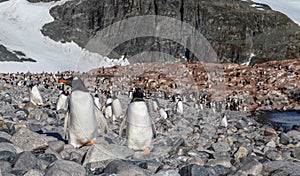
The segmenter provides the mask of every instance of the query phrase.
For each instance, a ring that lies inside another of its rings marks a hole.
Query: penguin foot
[[[151,153],[150,148],[146,148],[143,150],[145,154],[149,155]]]
[[[85,146],[90,146],[96,143],[93,142],[95,141],[90,141],[86,143]]]

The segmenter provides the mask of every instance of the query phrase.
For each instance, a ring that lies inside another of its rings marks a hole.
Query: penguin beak
[[[64,79],[62,79],[58,81],[60,82],[58,83],[66,83],[68,81]]]
[[[64,83],[62,84],[70,85],[71,87],[72,83],[73,77],[66,79],[59,79],[59,83]]]

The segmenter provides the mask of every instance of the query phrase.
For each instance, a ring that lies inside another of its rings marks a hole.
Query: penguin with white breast
[[[179,114],[183,114],[183,103],[181,98],[177,98],[176,101],[176,113]]]
[[[30,102],[34,104],[35,105],[40,106],[44,105],[43,99],[39,90],[37,86],[37,85],[30,84],[29,86],[30,88]]]
[[[153,139],[155,136],[155,129],[154,124],[151,117],[150,116],[146,103],[143,98],[143,91],[139,88],[138,88],[133,92],[133,97],[129,105],[128,106],[127,113],[121,125],[120,130],[120,137],[122,137],[123,128],[126,126],[126,133],[128,145],[128,147],[134,150],[142,150],[147,154],[149,154],[152,147],[152,143]]]
[[[67,90],[66,92],[65,90],[59,95],[56,105],[56,110],[58,113],[62,111],[63,112],[67,111],[68,109],[68,103],[69,97],[68,99],[69,94]]]
[[[115,96],[114,97],[112,103],[112,107],[111,105],[112,109],[113,117],[113,121],[115,121],[119,118],[121,117],[123,109],[122,111],[122,107],[119,99]]]
[[[92,145],[97,137],[99,121],[101,126],[104,130],[107,130],[107,124],[104,118],[99,109],[94,104],[93,96],[91,95],[81,79],[77,77],[72,77],[66,80],[63,79],[59,81],[71,86],[72,90],[69,101],[69,111],[66,116],[65,121],[64,131],[65,135],[68,126],[68,134],[67,132],[68,139],[68,143],[77,148],[86,145]],[[101,113],[99,117],[99,112]]]
[[[111,95],[108,95],[107,98],[105,105],[105,107],[104,114],[106,119],[107,117],[107,119],[112,117],[113,115],[112,109],[112,105],[113,99],[112,100]]]

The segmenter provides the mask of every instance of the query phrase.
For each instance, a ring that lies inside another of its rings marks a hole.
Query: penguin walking
[[[125,126],[126,124],[126,133],[128,145],[128,147],[133,149],[134,150],[142,150],[147,154],[149,154],[152,147],[152,141],[156,134],[155,133],[155,129],[154,124],[151,117],[150,116],[146,103],[143,98],[143,93],[142,89],[138,88],[133,92],[133,97],[128,107],[126,116],[124,118],[120,128],[120,137],[122,137],[122,133]]]
[[[94,103],[93,96],[91,95],[81,79],[77,77],[72,77],[67,80],[63,79],[58,82],[65,83],[71,86],[72,90],[69,101],[69,110],[65,118],[64,131],[64,135],[68,135],[68,143],[77,148],[86,145],[93,145],[98,133],[98,125],[100,125],[104,131],[107,130],[107,124],[100,110],[96,107]],[[68,127],[68,133],[66,133]]]
[[[30,84],[29,86],[31,90],[30,91],[30,102],[35,105],[38,106],[43,106],[44,104],[43,99],[39,90],[37,86],[37,85]]]

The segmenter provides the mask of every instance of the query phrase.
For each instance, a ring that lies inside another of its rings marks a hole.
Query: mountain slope
[[[300,57],[300,41],[299,37],[300,27],[285,15],[279,12],[274,11],[268,6],[263,4],[250,1],[204,0],[206,1],[188,0],[146,0],[142,1],[136,0],[128,1],[118,0],[114,1],[106,0],[79,0],[68,2],[61,6],[57,6],[51,9],[51,14],[56,20],[44,26],[42,32],[46,35],[58,41],[74,41],[83,47],[100,31],[116,22],[136,16],[149,15],[161,15],[177,19],[185,22],[192,26],[205,36],[211,44],[218,55],[220,62],[229,62],[242,63],[247,61],[251,55],[257,55],[253,60],[257,63],[271,60],[292,59]],[[115,52],[109,56],[113,58],[117,58],[126,53],[130,56],[133,56],[143,52],[157,51],[166,53],[176,57],[185,54],[185,48],[178,44],[172,41],[160,38],[147,36],[126,41],[115,49]],[[121,22],[117,30],[113,35],[117,36],[123,34],[124,24]]]
[[[52,7],[66,2],[66,0],[57,2],[41,3],[31,3],[25,0],[12,0],[0,3],[0,44],[5,46],[8,53],[13,53],[13,51],[20,51],[24,54],[24,58],[36,60],[36,62],[1,62],[0,67],[1,72],[24,72],[28,71],[35,72],[48,71],[52,72],[68,70],[72,70],[87,71],[96,67],[111,66],[121,64],[129,64],[125,61],[121,60],[111,60],[98,54],[88,52],[80,47],[75,42],[63,43],[57,42],[43,35],[40,31],[45,23],[53,22],[53,18],[50,16],[49,11]],[[20,59],[22,57],[15,56]]]

